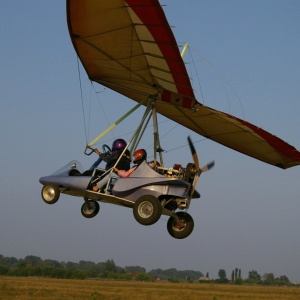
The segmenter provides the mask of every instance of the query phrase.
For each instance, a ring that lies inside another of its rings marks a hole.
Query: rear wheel
[[[86,218],[92,218],[97,215],[100,209],[100,206],[98,202],[94,200],[89,200],[85,201],[81,208],[81,211],[82,215]]]
[[[157,198],[153,196],[149,195],[147,195],[139,198],[135,203],[133,207],[133,213],[136,220],[138,222],[143,225],[151,225],[155,223],[160,219],[162,212],[162,208],[161,204]]]
[[[42,189],[41,194],[43,201],[48,204],[53,204],[57,202],[60,196],[60,191],[58,187],[54,185],[44,185]]]
[[[175,218],[171,217],[169,219],[167,223],[167,229],[170,235],[174,238],[179,239],[183,239],[187,237],[192,233],[194,226],[194,222],[192,216],[185,212],[177,212],[176,214],[181,222],[176,222]]]

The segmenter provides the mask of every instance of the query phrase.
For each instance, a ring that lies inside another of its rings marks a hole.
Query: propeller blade
[[[200,169],[202,173],[203,172],[210,170],[214,165],[216,163],[213,161],[204,166]]]
[[[187,137],[189,145],[192,155],[196,169],[199,169],[200,165],[199,164],[198,156],[193,143],[189,135],[188,138]]]
[[[193,143],[189,135],[188,138],[188,142],[191,152],[195,166],[196,170],[199,170],[200,166],[197,153]],[[199,178],[199,172],[196,172],[196,174],[194,178],[193,185],[192,189],[191,189],[190,193],[191,197],[193,195],[197,185]]]
[[[193,196],[195,190],[199,179],[199,175],[197,175],[194,177],[193,186],[190,192],[190,196]]]

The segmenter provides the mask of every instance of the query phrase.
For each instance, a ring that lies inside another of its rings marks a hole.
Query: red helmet
[[[125,148],[127,144],[125,140],[123,139],[118,139],[114,141],[112,145],[112,151],[121,150]]]
[[[133,163],[141,163],[142,161],[147,159],[147,152],[143,149],[138,149],[140,150],[136,150],[133,155]]]

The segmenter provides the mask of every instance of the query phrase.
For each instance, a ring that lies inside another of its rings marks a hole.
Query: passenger
[[[147,152],[143,149],[138,149],[140,150],[136,150],[133,155],[133,163],[135,163],[135,165],[129,170],[125,170],[114,167],[113,170],[113,171],[117,173],[119,177],[129,177],[137,168],[143,161],[147,159]]]
[[[113,142],[112,147],[112,151],[110,155],[105,154],[107,153],[102,153],[97,149],[94,150],[95,153],[99,155],[102,159],[104,161],[107,163],[105,169],[106,170],[108,170],[112,168],[115,164],[125,148],[127,144],[125,140],[123,139],[118,139]],[[125,152],[122,156],[117,165],[118,170],[119,169],[126,170],[126,171],[130,169],[130,152],[127,148]]]

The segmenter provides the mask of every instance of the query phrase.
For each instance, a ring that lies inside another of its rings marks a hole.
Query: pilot
[[[138,149],[140,150],[136,150],[133,155],[133,163],[135,164],[130,170],[126,170],[120,169],[116,167],[113,168],[113,171],[118,174],[119,177],[129,177],[143,161],[147,159],[147,152],[143,149]]]
[[[106,170],[110,170],[115,164],[119,158],[123,151],[127,145],[126,141],[123,139],[118,139],[113,142],[112,147],[112,151],[110,155],[105,154],[107,153],[101,153],[97,148],[93,151],[100,156],[106,163],[105,171]],[[123,154],[117,165],[117,167],[126,171],[130,170],[130,163],[131,161],[130,152],[127,148],[124,154],[123,152]],[[99,186],[103,187],[104,186],[108,183],[113,176],[114,178],[113,174],[110,173],[110,174],[106,176],[96,184],[95,182],[92,186],[92,190],[95,192],[99,192],[100,191]],[[98,175],[96,172],[96,176]]]
[[[106,170],[108,170],[114,166],[127,144],[125,140],[123,139],[117,139],[113,142],[112,147],[112,151],[110,155],[108,155],[104,153],[102,153],[97,149],[94,150],[96,154],[98,154],[102,159],[104,161],[107,163],[105,169]],[[123,155],[117,165],[118,168],[124,170],[128,171],[130,168],[130,152],[127,148],[125,152]]]

